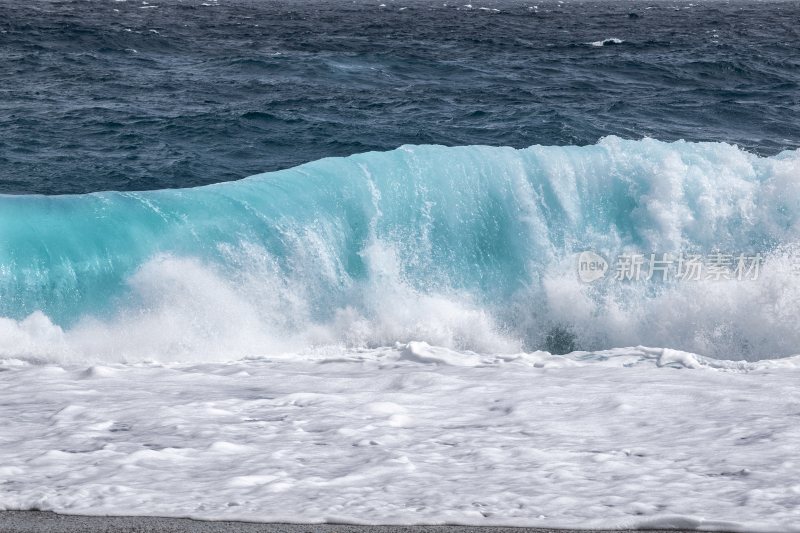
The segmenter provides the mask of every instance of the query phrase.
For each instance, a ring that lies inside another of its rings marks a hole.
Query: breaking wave
[[[224,359],[337,347],[352,349],[412,341],[483,353],[546,349],[552,351],[595,350],[634,345],[663,346],[725,359],[782,357],[800,352],[800,284],[794,250],[800,239],[800,150],[763,158],[724,143],[634,141],[609,136],[593,146],[534,146],[529,148],[405,146],[392,151],[326,159],[233,182],[190,189],[58,196],[0,196],[0,357],[51,360],[195,360]],[[708,254],[721,251],[765,258],[757,279],[615,280],[613,258],[630,253]],[[593,283],[582,282],[577,275],[575,255],[587,249],[610,261],[608,274]]]

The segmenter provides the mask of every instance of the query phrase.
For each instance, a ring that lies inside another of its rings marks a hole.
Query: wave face
[[[286,170],[201,188],[130,193],[107,192],[68,196],[0,196],[0,318],[0,356],[37,359],[168,360],[221,359],[342,346],[360,348],[417,340],[462,350],[504,352],[552,347],[554,337],[566,337],[568,348],[592,350],[631,345],[664,346],[718,357],[756,359],[795,354],[800,346],[800,279],[793,271],[793,249],[800,239],[800,150],[762,158],[727,144],[621,140],[610,136],[593,146],[533,147],[528,148],[405,146],[393,151],[325,159]],[[582,283],[576,274],[575,253],[590,249],[608,258],[627,252],[760,253],[767,259],[757,280],[646,282],[620,282],[608,276],[596,283]]]

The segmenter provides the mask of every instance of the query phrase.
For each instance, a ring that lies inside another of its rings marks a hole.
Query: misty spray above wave
[[[286,170],[201,188],[130,193],[110,192],[71,196],[0,196],[0,356],[47,359],[164,360],[223,359],[333,346],[366,347],[415,340],[477,352],[503,352],[546,348],[556,330],[567,336],[571,347],[592,350],[640,344],[675,348],[726,358],[774,357],[798,353],[800,334],[795,325],[800,308],[800,277],[794,276],[789,253],[800,239],[800,151],[763,158],[722,143],[629,141],[609,136],[596,145],[528,148],[405,146],[393,151],[325,159]],[[669,283],[580,282],[575,269],[575,253],[590,249],[609,257],[628,251],[762,253],[767,259],[758,280]]]

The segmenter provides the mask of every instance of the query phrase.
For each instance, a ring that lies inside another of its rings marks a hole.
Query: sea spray
[[[389,152],[323,159],[294,168],[201,188],[128,193],[107,192],[68,196],[0,196],[0,318],[0,356],[50,359],[171,360],[226,359],[331,346],[372,347],[416,340],[463,350],[502,352],[548,348],[593,350],[639,344],[675,348],[719,357],[757,359],[795,354],[800,344],[795,318],[800,310],[800,285],[793,249],[800,239],[800,151],[762,158],[725,143],[635,141],[609,137],[592,146],[534,146],[529,148],[405,146]],[[757,280],[636,281],[615,279],[613,263],[601,280],[588,284],[578,278],[575,257],[588,250],[610,260],[630,252],[760,254],[765,258]]]

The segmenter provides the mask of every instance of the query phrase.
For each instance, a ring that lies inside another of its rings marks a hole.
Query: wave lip
[[[800,303],[796,249],[800,235],[800,150],[763,158],[724,143],[637,141],[608,137],[591,146],[533,146],[529,148],[415,146],[316,161],[295,168],[201,188],[130,193],[109,192],[67,196],[0,196],[0,357],[149,359],[235,358],[326,346],[373,347],[413,341],[479,353],[596,351],[618,346],[662,346],[724,359],[777,357],[796,354],[800,336],[794,325]],[[637,252],[708,255],[719,252],[763,256],[764,262],[757,280],[697,279],[690,283],[616,280],[614,258]],[[589,250],[610,261],[602,280],[584,283],[576,270],[575,256]]]

